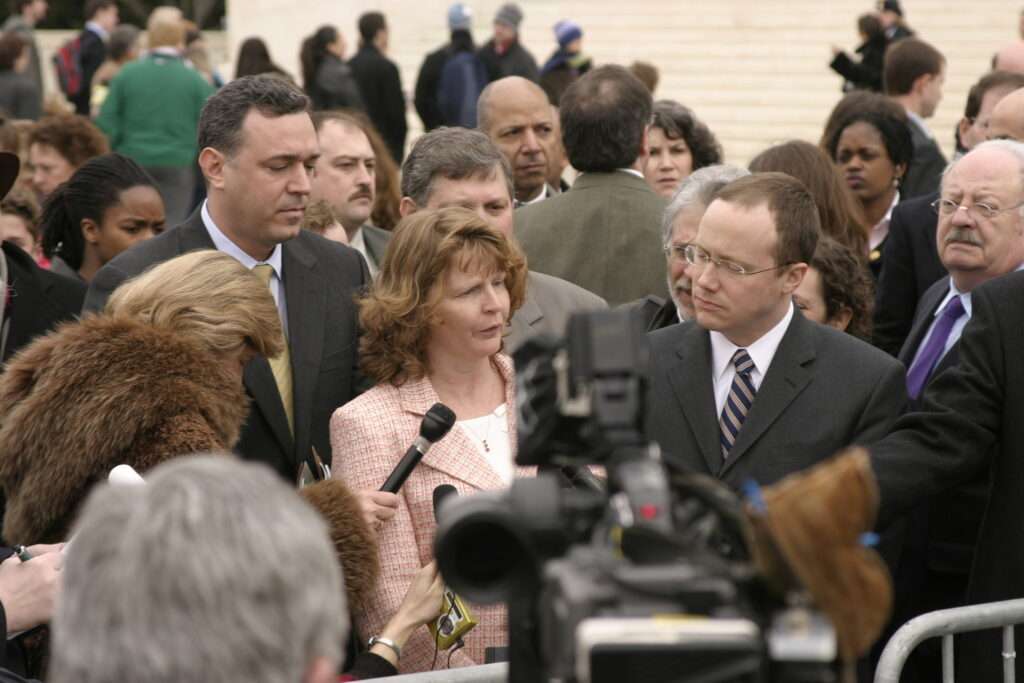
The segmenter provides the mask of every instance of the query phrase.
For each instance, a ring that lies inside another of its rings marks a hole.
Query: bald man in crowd
[[[989,140],[1007,139],[1024,143],[1024,87],[1005,96],[993,109],[989,127]]]
[[[555,121],[556,111],[551,107],[543,90],[531,81],[519,76],[512,76],[493,81],[482,92],[477,104],[478,129],[487,135],[508,161],[512,171],[516,207],[539,202],[558,193],[547,181],[549,167],[559,154],[557,125]]]

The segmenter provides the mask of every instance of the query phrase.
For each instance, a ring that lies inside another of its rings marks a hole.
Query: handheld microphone
[[[435,403],[426,413],[421,423],[419,435],[390,474],[383,485],[379,490],[384,492],[397,493],[416,466],[424,456],[432,445],[445,436],[455,424],[456,417],[453,411],[442,403]]]
[[[478,622],[474,618],[461,600],[449,587],[445,586],[443,594],[442,612],[434,621],[428,624],[428,628],[435,639],[439,649],[446,650],[460,642],[462,637],[476,626]],[[449,484],[443,484],[436,487],[433,492],[433,508],[436,523],[438,516],[438,512],[444,500],[457,495],[457,491],[455,487]]]

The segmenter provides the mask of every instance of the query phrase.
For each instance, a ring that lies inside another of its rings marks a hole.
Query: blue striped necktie
[[[735,368],[735,375],[720,418],[720,440],[722,449],[723,459],[727,459],[739,433],[746,416],[752,405],[756,392],[751,376],[755,366],[746,349],[738,349],[731,360]]]

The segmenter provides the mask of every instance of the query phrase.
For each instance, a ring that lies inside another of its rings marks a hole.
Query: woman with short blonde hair
[[[336,477],[374,500],[381,564],[380,582],[367,610],[354,615],[361,637],[375,636],[399,606],[417,571],[433,559],[434,520],[431,500],[436,486],[449,483],[462,493],[505,488],[516,476],[532,475],[532,470],[515,467],[515,426],[514,377],[511,359],[501,353],[508,322],[523,300],[527,265],[518,247],[473,212],[460,208],[417,211],[399,222],[370,291],[360,302],[361,368],[377,385],[335,412],[330,424]],[[413,471],[397,496],[377,491],[417,434],[425,412],[439,400],[452,409],[458,422]],[[452,666],[483,664],[485,648],[507,643],[507,615],[501,606],[473,606],[479,625],[465,637],[465,648],[450,655]],[[408,635],[399,666],[401,673],[429,670],[435,645],[427,629],[419,628]]]
[[[284,345],[278,309],[267,286],[230,256],[214,251],[197,251],[166,261],[117,288],[103,313],[88,315],[32,342],[11,359],[0,379],[0,483],[7,500],[3,529],[4,537],[20,543],[65,541],[76,512],[91,487],[119,464],[127,464],[142,473],[168,459],[200,452],[230,451],[236,443],[250,407],[242,382],[243,365],[256,353],[275,355]]]
[[[283,351],[284,342],[279,312],[269,289],[249,270],[231,256],[215,250],[202,250],[189,253],[156,265],[138,276],[122,284],[111,296],[103,310],[110,315],[131,318],[185,334],[214,354],[233,354],[246,347],[270,359]]]

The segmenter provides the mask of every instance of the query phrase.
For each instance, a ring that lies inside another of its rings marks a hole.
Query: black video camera
[[[507,492],[489,492],[452,500],[441,507],[434,552],[442,574],[450,587],[472,601],[508,604],[510,682],[521,683],[555,680],[580,683],[642,681],[646,683],[798,681],[820,683],[834,681],[835,636],[829,623],[806,607],[781,604],[761,586],[750,559],[749,538],[740,500],[718,482],[700,475],[669,471],[662,462],[658,447],[646,440],[644,423],[649,351],[641,325],[631,311],[603,311],[572,316],[565,342],[543,337],[531,339],[516,353],[518,420],[518,465],[539,466],[536,479],[517,479]]]

